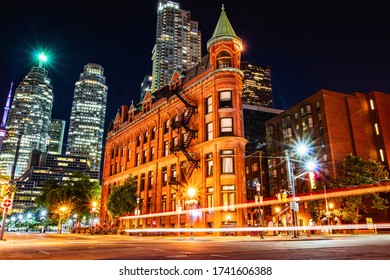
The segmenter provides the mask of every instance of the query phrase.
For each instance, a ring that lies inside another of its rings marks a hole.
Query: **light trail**
[[[122,230],[128,233],[173,233],[182,232],[180,233],[189,232],[254,232],[261,232],[259,231],[268,232],[291,232],[295,230],[304,232],[311,231],[320,231],[326,233],[332,231],[336,232],[344,230],[372,230],[376,231],[378,229],[390,229],[390,223],[380,223],[372,225],[364,224],[350,224],[334,225],[312,226],[302,226],[280,227],[248,227],[226,228],[179,228],[181,229],[173,228],[150,228],[134,229],[130,229]]]
[[[371,193],[390,192],[390,182],[383,182],[379,184],[366,185],[362,186],[356,186],[343,189],[338,189],[314,192],[309,193],[305,194],[300,194],[295,196],[295,201],[299,202],[325,199],[325,195],[327,199],[335,197],[341,197],[348,196],[361,195]],[[145,218],[149,218],[165,216],[184,215],[196,212],[209,212],[226,211],[234,206],[230,205],[228,206],[221,206],[206,208],[198,208],[191,210],[184,210],[180,212],[175,211],[155,213],[139,215],[124,216],[119,218],[121,220],[131,220]],[[267,206],[279,204],[286,203],[293,201],[292,197],[287,197],[286,201],[281,202],[276,198],[267,198],[263,200],[262,206]],[[240,209],[245,208],[260,207],[256,202],[249,202],[251,203],[236,204],[233,208]]]

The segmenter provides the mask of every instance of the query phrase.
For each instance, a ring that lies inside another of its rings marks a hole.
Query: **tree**
[[[106,208],[111,218],[116,219],[120,216],[122,216],[126,214],[131,213],[135,210],[137,201],[137,185],[133,177],[129,176],[124,182],[123,184],[113,188],[111,194],[107,197]]]
[[[344,188],[368,184],[374,184],[379,182],[383,179],[388,177],[389,173],[385,170],[385,166],[371,159],[365,160],[358,156],[351,155],[347,155],[342,164],[342,170],[341,175],[336,178],[333,182],[328,185],[330,189]],[[367,205],[370,204],[372,209],[373,208],[380,210],[384,210],[388,208],[388,201],[382,197],[377,193],[373,193],[369,194],[343,197],[338,198],[336,203],[340,206],[339,212],[341,218],[345,221],[357,224],[362,215],[359,213],[363,212],[367,212]]]
[[[92,181],[89,176],[79,172],[75,172],[70,178],[62,182],[51,180],[46,181],[41,189],[41,193],[37,198],[37,204],[46,208],[48,212],[57,216],[60,218],[66,218],[72,214],[76,214],[80,217],[81,216],[90,214],[92,201],[100,200],[101,188],[98,182]]]

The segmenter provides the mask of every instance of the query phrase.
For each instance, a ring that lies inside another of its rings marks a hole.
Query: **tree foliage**
[[[41,193],[37,198],[37,204],[46,208],[50,214],[62,215],[66,217],[72,214],[76,214],[79,216],[90,214],[92,201],[100,201],[101,188],[97,181],[91,181],[90,177],[82,173],[76,172],[68,179],[62,182],[51,180],[46,181],[41,189]]]
[[[107,197],[106,208],[111,218],[115,219],[126,214],[132,213],[135,209],[137,201],[137,185],[133,177],[129,176],[124,182],[123,184],[113,188],[111,194]]]
[[[365,160],[358,156],[351,155],[347,155],[342,164],[342,173],[334,181],[329,184],[330,189],[344,188],[368,184],[374,184],[380,182],[380,180],[388,177],[389,173],[385,170],[385,166],[371,159]],[[339,207],[336,212],[340,213],[340,217],[346,222],[357,223],[361,217],[362,211],[367,213],[367,203],[371,204],[371,207],[380,210],[384,210],[388,208],[388,201],[382,197],[377,193],[370,193],[370,194],[342,197],[335,199],[336,203]]]

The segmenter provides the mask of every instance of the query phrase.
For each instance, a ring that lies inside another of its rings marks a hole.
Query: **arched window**
[[[154,140],[156,135],[156,127],[153,127],[151,134],[151,140]]]
[[[231,58],[230,54],[226,51],[222,51],[217,57],[217,62],[218,68],[232,67],[231,66]]]
[[[164,129],[164,134],[167,134],[169,132],[170,120],[169,119],[165,122]]]
[[[144,134],[144,144],[146,144],[148,140],[148,130],[146,130]]]

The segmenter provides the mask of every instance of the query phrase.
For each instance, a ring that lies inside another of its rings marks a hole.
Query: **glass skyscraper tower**
[[[175,1],[163,0],[159,0],[158,7],[157,16],[156,43],[153,49],[152,56],[153,65],[152,74],[153,78],[152,85],[152,92],[169,83],[171,78],[176,69],[179,73],[191,67],[201,59],[201,34],[198,28],[198,22],[191,20],[189,11],[181,10],[179,4]]]
[[[53,102],[53,89],[48,76],[48,72],[43,65],[46,59],[43,53],[40,56],[40,61],[38,66],[32,67],[30,71],[16,89],[14,97],[9,113],[7,121],[7,134],[4,140],[0,156],[0,173],[3,175],[9,175],[17,177],[26,171],[30,152],[34,150],[46,152],[46,144],[50,127]]]
[[[104,68],[97,64],[90,63],[84,66],[84,70],[80,75],[80,79],[76,82],[75,87],[72,107],[68,134],[66,154],[70,154],[89,157],[91,161],[91,170],[100,170],[105,118],[108,88],[105,83]]]

